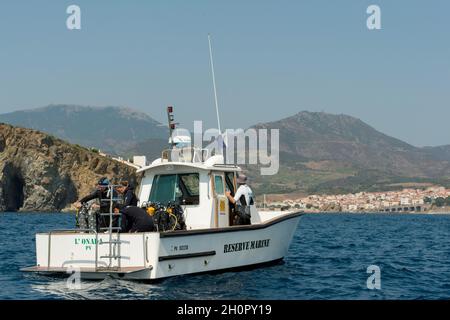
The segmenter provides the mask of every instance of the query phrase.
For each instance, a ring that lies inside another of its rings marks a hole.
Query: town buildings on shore
[[[265,203],[265,207],[273,209],[299,209],[312,212],[408,212],[420,212],[429,211],[433,206],[433,200],[440,198],[447,199],[450,195],[450,190],[443,187],[430,187],[425,189],[404,189],[400,191],[378,192],[361,192],[352,194],[330,195],[311,195],[296,199],[286,199],[282,201],[270,202]]]

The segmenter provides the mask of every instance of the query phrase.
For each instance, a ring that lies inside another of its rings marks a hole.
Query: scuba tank
[[[181,206],[172,201],[167,204],[167,207],[166,207],[159,203],[145,203],[142,208],[153,218],[154,224],[158,231],[167,231],[182,230],[186,230],[186,226],[184,218],[184,212]]]
[[[169,208],[171,211],[170,213],[174,215],[176,218],[176,226],[175,224],[174,230],[186,230],[186,226],[184,216],[184,212],[181,206],[177,204],[174,203],[170,205]]]
[[[77,211],[76,218],[76,227],[80,229],[87,229],[96,230],[97,226],[96,219],[96,212],[92,207],[96,200],[92,200],[82,204],[80,210]]]

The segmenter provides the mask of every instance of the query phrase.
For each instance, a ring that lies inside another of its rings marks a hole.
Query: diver
[[[226,196],[231,203],[235,205],[235,208],[233,222],[234,225],[247,225],[251,224],[251,219],[250,206],[254,204],[254,200],[253,193],[251,189],[247,184],[247,178],[244,174],[240,174],[236,180],[236,181],[239,186],[234,196],[235,197],[231,196],[230,190],[226,192]]]
[[[122,195],[123,195],[123,201],[122,205],[123,207],[132,206],[137,206],[138,202],[138,198],[134,192],[134,185],[129,183],[128,181],[121,181],[119,187],[116,187],[117,192]]]
[[[150,232],[155,231],[155,227],[153,217],[148,214],[145,210],[136,206],[131,206],[123,207],[116,204],[114,208],[114,214],[118,215],[121,213],[126,219],[127,223],[122,225],[121,233],[122,232],[134,233],[139,232]]]
[[[75,205],[78,209],[85,204],[91,200],[98,199],[100,204],[93,204],[92,207],[94,209],[99,209],[99,213],[109,213],[110,211],[111,193],[110,182],[107,177],[103,177],[99,179],[95,190],[90,194],[84,197],[77,203]],[[100,231],[100,228],[104,228],[109,227],[109,217],[100,215],[97,215],[96,223],[97,227],[97,231]],[[115,218],[112,224],[118,224]],[[116,198],[115,191],[112,197]],[[113,199],[113,207],[115,203]]]

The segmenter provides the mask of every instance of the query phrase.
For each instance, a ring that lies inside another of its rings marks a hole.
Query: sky
[[[349,0],[335,1],[313,0],[248,0],[134,1],[94,0],[50,1],[0,0],[0,113],[55,104],[71,104],[97,106],[125,106],[144,111],[161,122],[166,123],[165,106],[174,105],[176,121],[189,128],[195,120],[204,120],[204,127],[217,127],[207,37],[211,32],[221,121],[222,128],[244,128],[257,123],[273,121],[293,115],[303,110],[345,114],[359,118],[382,132],[417,146],[450,144],[450,17],[450,1],[441,0],[428,1],[402,0]],[[68,5],[77,4],[81,10],[81,30],[69,30],[66,25]],[[381,30],[369,30],[365,22],[369,16],[366,11],[372,3],[381,8]]]

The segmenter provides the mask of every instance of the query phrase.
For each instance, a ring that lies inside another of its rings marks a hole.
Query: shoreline
[[[324,214],[322,213],[331,214],[371,214],[375,215],[379,214],[392,215],[450,215],[450,211],[440,211],[408,212],[389,212],[367,211],[349,212],[339,211],[301,211],[308,214]]]
[[[391,212],[377,211],[336,211],[318,210],[316,209],[310,210],[291,208],[283,210],[276,209],[258,208],[256,209],[261,213],[275,211],[296,211],[301,212],[307,214],[367,214],[378,214],[413,215],[427,214],[434,215],[450,215],[450,207],[447,206],[441,208],[441,210],[414,211],[404,211],[406,212],[398,211]],[[0,213],[34,214],[76,214],[76,211],[71,210],[51,211],[22,211],[0,211]]]
[[[377,215],[375,214],[398,215],[450,215],[450,208],[443,211],[433,211],[411,212],[395,212],[373,211],[331,211],[309,210],[297,209],[281,210],[282,211],[298,211],[307,214],[372,214]],[[258,210],[260,213],[269,212],[273,210],[259,210],[259,207]]]

